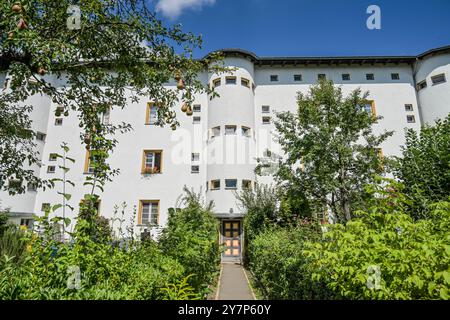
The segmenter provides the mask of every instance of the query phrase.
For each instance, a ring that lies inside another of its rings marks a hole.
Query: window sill
[[[226,186],[225,190],[237,190],[237,187],[233,187],[227,188]]]

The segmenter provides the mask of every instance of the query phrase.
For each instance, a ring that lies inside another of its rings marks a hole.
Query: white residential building
[[[215,202],[214,212],[222,222],[222,239],[226,246],[224,258],[239,258],[241,253],[242,213],[236,202],[234,191],[253,186],[256,180],[260,183],[271,183],[271,176],[255,177],[256,157],[262,157],[267,149],[278,153],[279,149],[273,138],[274,130],[274,111],[296,111],[297,92],[304,92],[322,76],[341,86],[345,94],[357,88],[370,92],[369,111],[383,117],[374,131],[394,130],[395,134],[382,145],[384,155],[398,155],[404,140],[404,128],[419,130],[421,125],[446,116],[450,110],[450,46],[431,50],[418,56],[370,57],[283,57],[261,58],[252,53],[237,49],[224,50],[226,66],[236,67],[230,74],[200,74],[200,79],[206,84],[214,86],[220,97],[212,99],[205,94],[196,95],[193,116],[189,117],[176,108],[181,127],[174,131],[153,125],[154,117],[151,99],[143,97],[138,103],[132,103],[122,110],[113,109],[108,118],[113,123],[123,121],[132,125],[134,131],[118,136],[119,143],[110,159],[112,167],[120,169],[120,175],[106,185],[99,206],[100,215],[112,218],[115,204],[127,203],[127,222],[132,218],[137,231],[143,231],[152,222],[162,227],[166,222],[168,209],[175,206],[185,185],[203,193],[205,200]],[[70,156],[76,160],[67,176],[76,186],[68,186],[67,192],[73,194],[70,203],[77,211],[79,203],[89,188],[82,185],[89,172],[86,150],[80,139],[77,115],[73,112],[67,117],[55,118],[56,107],[48,97],[35,96],[31,99],[34,109],[32,116],[34,130],[40,133],[38,144],[42,162],[36,173],[43,179],[60,178],[62,173],[51,154],[60,152],[61,143],[66,142],[70,148]],[[26,223],[33,213],[40,214],[47,204],[61,203],[61,197],[56,190],[31,190],[22,195],[12,197],[0,192],[1,208],[11,207],[11,214]],[[133,207],[137,209],[133,218]]]

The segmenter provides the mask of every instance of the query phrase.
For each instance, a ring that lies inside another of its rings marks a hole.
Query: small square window
[[[250,128],[248,127],[243,126],[241,127],[242,131],[242,135],[246,137],[250,137]]]
[[[46,212],[50,210],[50,203],[42,203],[41,207],[41,211]]]
[[[417,122],[415,120],[415,116],[413,115],[408,115],[407,118],[407,123],[413,123]]]
[[[445,74],[438,74],[440,75],[432,76],[431,78],[432,84],[435,85],[443,83],[447,82],[446,81],[446,79]]]
[[[371,74],[366,74],[366,80],[371,81],[372,81],[376,78],[374,78],[374,74],[370,73]]]
[[[424,80],[422,81],[417,84],[417,90],[419,91],[423,89],[427,88],[427,84],[426,80]]]
[[[194,161],[199,161],[200,157],[200,154],[198,153],[192,153],[191,156],[191,161],[196,162]]]
[[[56,167],[54,166],[48,166],[47,169],[47,173],[55,173],[56,169]]]
[[[217,80],[216,78],[213,82],[213,86],[215,87],[219,87],[221,84],[221,80],[219,77]]]
[[[199,173],[199,167],[198,165],[195,165],[191,166],[191,173]]]
[[[263,105],[262,108],[262,113],[270,113],[270,106],[266,105]]]
[[[236,130],[238,128],[234,125],[226,125],[225,128],[225,135],[234,135],[236,134]]]
[[[400,77],[398,73],[391,73],[391,79],[394,80],[400,80]]]
[[[193,105],[193,112],[201,112],[201,106],[200,104],[197,104]]]
[[[159,219],[159,200],[151,201],[141,200],[140,203],[140,207],[139,211],[138,220],[139,224],[146,225],[158,225]]]
[[[55,121],[55,126],[61,126],[63,123],[63,119],[61,118],[56,118]]]
[[[212,180],[211,183],[211,190],[219,190],[220,188],[220,180]]]
[[[193,119],[193,124],[200,124],[201,122],[201,117],[199,116],[194,116]]]
[[[302,75],[301,74],[298,74],[294,75],[294,81],[302,81]]]
[[[273,82],[277,82],[278,80],[278,75],[270,75],[270,81]]]
[[[226,84],[229,85],[235,85],[236,83],[236,77],[226,77]]]
[[[237,179],[225,179],[225,189],[237,189]]]
[[[342,80],[345,81],[350,81],[351,79],[350,74],[342,74]]]
[[[211,136],[212,138],[220,136],[220,126],[216,127],[215,127],[211,129]]]
[[[250,81],[248,79],[242,78],[241,79],[241,85],[246,87],[250,88]]]
[[[50,153],[49,157],[49,161],[56,161],[58,157],[58,154],[52,153]]]
[[[326,80],[326,75],[324,74],[318,74],[318,80]]]
[[[265,124],[270,124],[271,122],[271,117],[265,116],[266,117],[262,117],[262,123]]]
[[[414,111],[413,110],[413,105],[411,104],[405,104],[405,111],[410,112]]]
[[[22,218],[20,222],[20,225],[23,226],[27,227],[28,229],[32,229],[31,228],[33,224],[33,219],[27,218]]]
[[[45,141],[46,135],[46,134],[40,132],[36,132],[36,139],[40,141]]]

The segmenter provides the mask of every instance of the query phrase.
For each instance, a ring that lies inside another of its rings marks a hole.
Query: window
[[[250,88],[250,81],[248,79],[242,78],[241,79],[241,85],[246,87]]]
[[[248,127],[243,126],[241,127],[242,131],[242,135],[246,137],[250,137],[250,128]]]
[[[144,122],[148,125],[155,125],[158,119],[158,114],[157,105],[153,104],[155,103],[147,103],[146,118],[146,122]]]
[[[437,85],[443,83],[447,82],[446,81],[446,79],[445,74],[438,74],[440,75],[432,76],[431,79],[433,85]]]
[[[191,156],[191,161],[199,161],[200,159],[200,153],[192,153]]]
[[[278,75],[270,75],[270,81],[273,82],[277,82],[278,80]]]
[[[110,122],[110,108],[107,108],[105,112],[103,112],[99,113],[99,118],[101,123],[105,125],[109,124]]]
[[[225,135],[235,135],[236,133],[236,126],[234,125],[226,125],[225,128]]]
[[[424,80],[420,82],[417,85],[417,90],[419,91],[426,88],[427,87],[427,83],[426,80]]]
[[[242,189],[244,189],[248,190],[252,189],[252,185],[251,180],[242,180]]]
[[[197,165],[192,165],[191,168],[191,173],[199,173],[199,166]]]
[[[221,84],[221,79],[219,78],[214,80],[213,81],[213,86],[215,87],[219,87]]]
[[[318,80],[326,80],[326,75],[324,74],[318,74]]]
[[[370,115],[374,117],[376,117],[376,110],[374,101],[366,101],[361,107],[361,109],[365,111]]]
[[[220,188],[220,180],[212,180],[211,183],[211,190],[219,190]]]
[[[405,104],[405,111],[410,112],[414,111],[413,110],[413,105],[411,104]]]
[[[211,136],[212,138],[220,136],[220,126],[212,128],[212,134]]]
[[[226,84],[229,85],[236,85],[236,77],[226,77],[225,80],[226,80]]]
[[[42,203],[41,207],[41,211],[46,212],[50,210],[50,203]]]
[[[413,123],[417,122],[415,120],[415,116],[413,115],[407,115],[407,123]]]
[[[47,173],[55,173],[56,169],[56,167],[54,166],[48,166],[47,169]]]
[[[96,156],[95,151],[87,150],[86,152],[84,168],[84,173],[87,174],[93,174],[95,169],[92,163]]]
[[[225,189],[237,189],[237,179],[225,179]]]
[[[201,112],[201,106],[200,104],[197,104],[193,105],[193,112]]]
[[[27,218],[22,218],[20,221],[20,226],[26,226],[29,230],[32,227],[33,223],[33,219]]]
[[[27,191],[37,191],[37,187],[35,183],[31,183],[31,182],[27,184]]]
[[[201,117],[199,116],[194,116],[193,119],[193,124],[200,124],[201,122]]]
[[[55,121],[55,126],[61,126],[63,122],[63,119],[61,118],[56,118]]]
[[[371,74],[366,74],[366,80],[370,81],[375,80],[374,75],[375,74],[369,73]]]
[[[350,81],[351,79],[350,74],[342,74],[342,80],[345,81]]]
[[[262,108],[262,113],[270,113],[270,106],[266,105],[263,105]]]
[[[141,225],[158,225],[159,219],[159,200],[141,200],[139,206],[138,224]]]
[[[49,161],[56,161],[58,157],[58,155],[54,153],[50,153],[49,157]]]
[[[294,75],[294,81],[302,81],[302,75],[301,74],[298,74]]]
[[[40,132],[36,132],[36,139],[40,141],[45,141],[46,135],[46,134]]]
[[[145,174],[150,174],[161,173],[162,171],[162,151],[160,150],[145,150],[143,153],[142,169],[142,173]]]
[[[265,116],[263,117],[262,118],[262,123],[265,124],[270,124],[271,122],[271,117]]]
[[[400,80],[400,77],[398,73],[391,73],[391,79],[394,80]]]

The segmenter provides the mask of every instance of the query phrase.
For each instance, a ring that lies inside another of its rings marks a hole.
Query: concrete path
[[[217,289],[216,300],[256,300],[248,282],[248,279],[242,266],[238,264],[232,263],[222,263],[222,268],[218,287]]]

